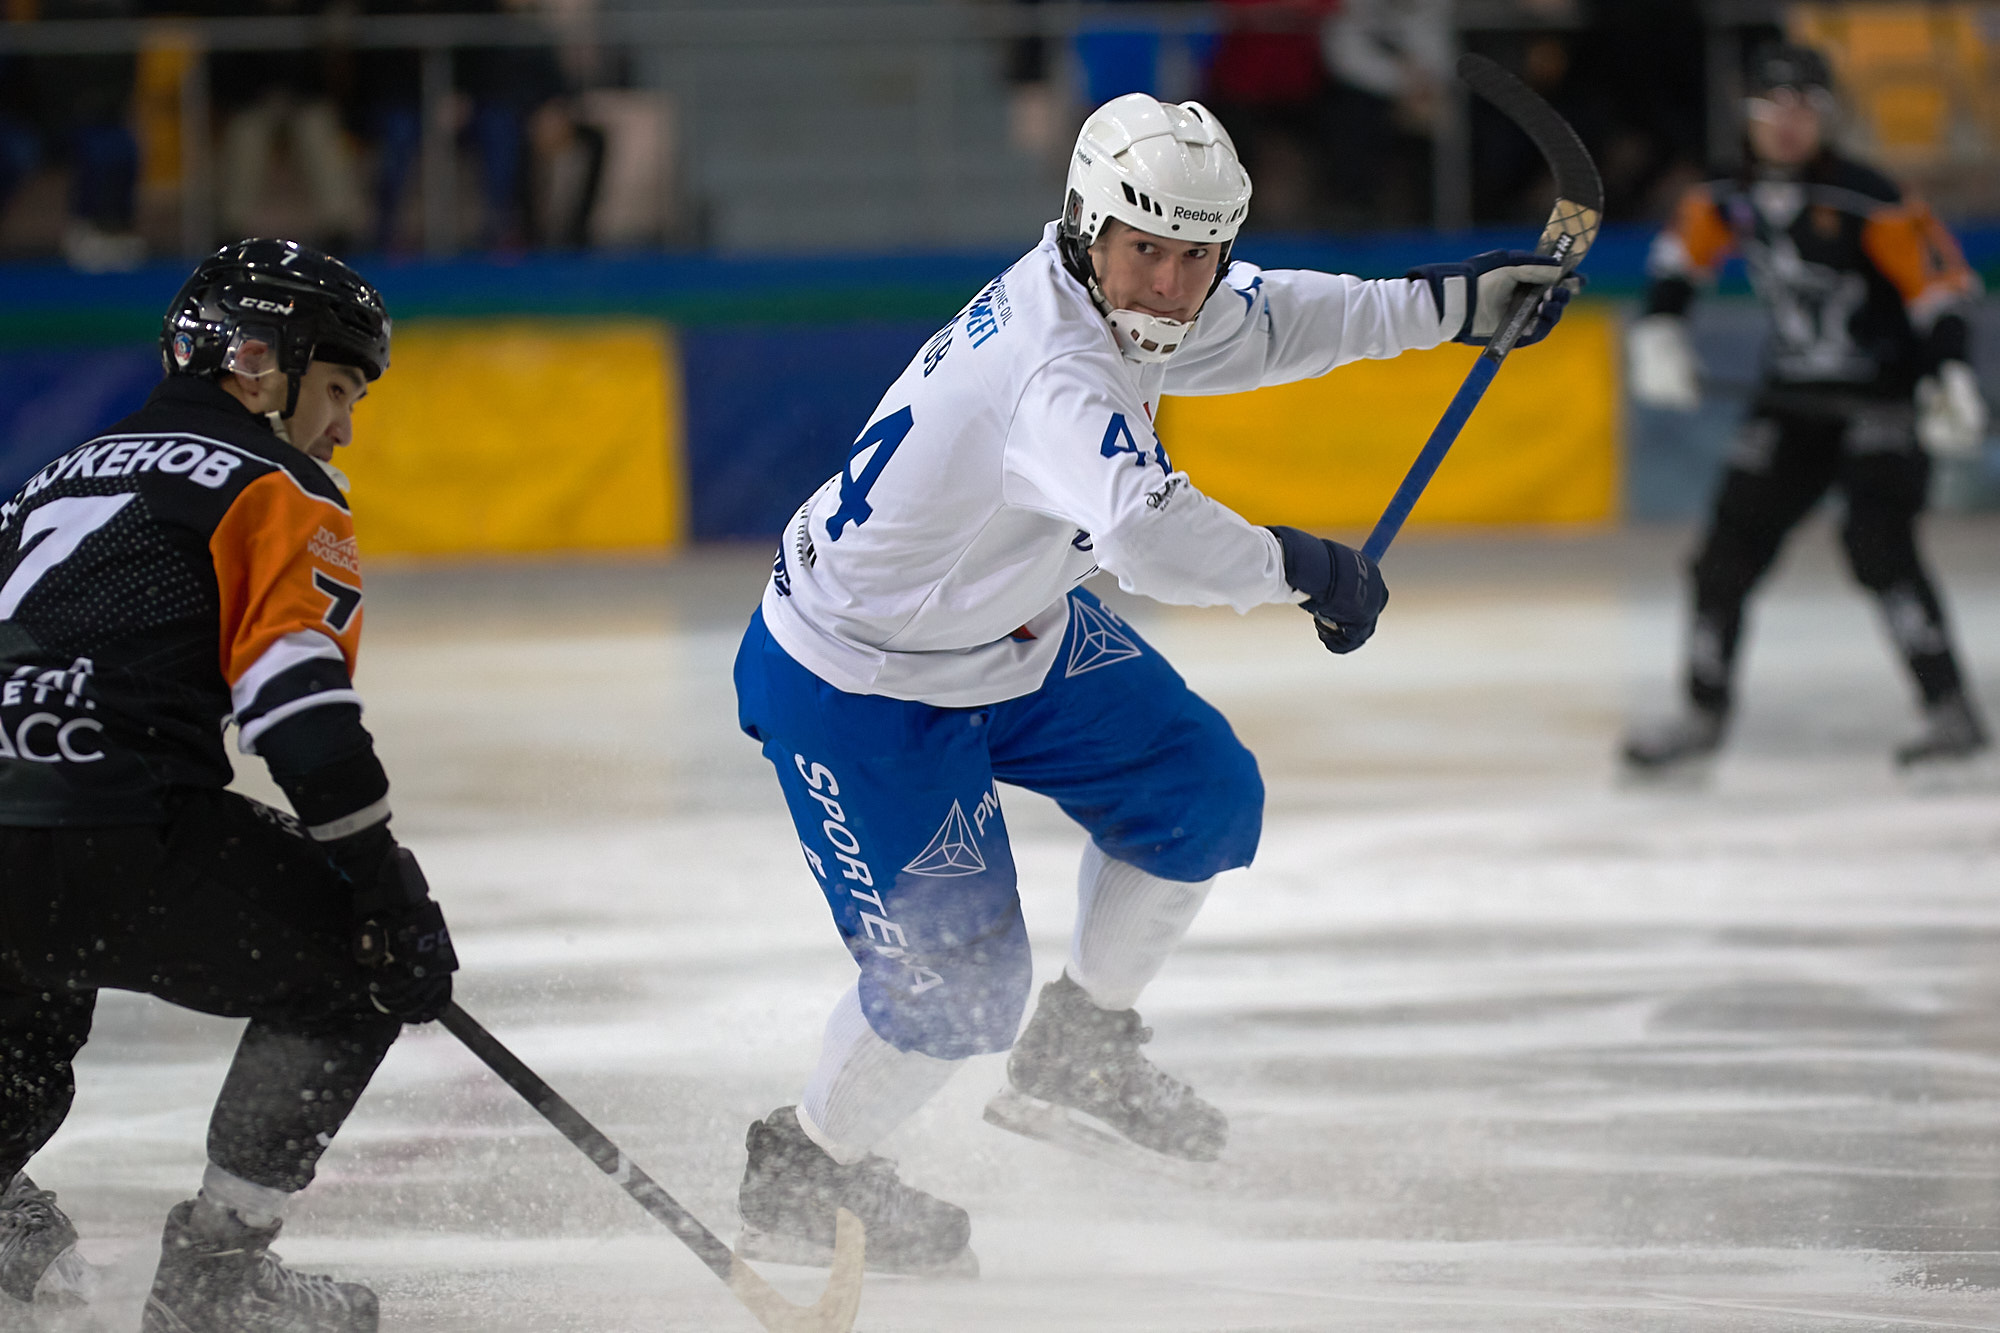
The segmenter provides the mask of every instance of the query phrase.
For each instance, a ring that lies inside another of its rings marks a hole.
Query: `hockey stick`
[[[1491,59],[1467,53],[1457,63],[1458,76],[1526,133],[1546,160],[1555,179],[1558,197],[1535,253],[1560,259],[1564,276],[1576,268],[1595,240],[1602,218],[1603,188],[1597,169],[1573,128],[1542,98]],[[1482,352],[1361,549],[1372,560],[1380,561],[1510,352],[1527,329],[1547,288],[1523,284],[1515,293],[1494,336]]]
[[[859,1308],[864,1260],[864,1236],[861,1220],[843,1208],[837,1213],[835,1250],[830,1281],[819,1301],[810,1307],[797,1305],[783,1297],[567,1102],[455,1002],[441,1016],[440,1023],[653,1216],[668,1226],[772,1333],[850,1333]]]

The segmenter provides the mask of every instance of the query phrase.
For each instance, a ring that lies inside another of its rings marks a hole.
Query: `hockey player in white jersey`
[[[1034,249],[986,287],[914,357],[855,440],[846,466],[800,506],[735,663],[741,724],[775,765],[808,862],[860,972],[835,1006],[802,1098],[752,1126],[740,1199],[751,1257],[823,1262],[838,1206],[867,1223],[870,1266],[916,1272],[973,1268],[966,1212],[905,1185],[872,1149],[974,1055],[1009,1050],[1008,1083],[987,1119],[1029,1133],[1092,1132],[1178,1159],[1212,1160],[1226,1144],[1225,1116],[1145,1058],[1136,1001],[1188,928],[1218,872],[1250,863],[1259,837],[1263,791],[1254,758],[1139,634],[1080,585],[1101,568],[1129,591],[1184,605],[1302,604],[1332,652],[1350,652],[1369,637],[1387,597],[1379,572],[1359,551],[1293,529],[1258,527],[1205,495],[1173,466],[1153,424],[1162,394],[1225,394],[1321,375],[1344,363],[1489,336],[1517,284],[1554,282],[1557,264],[1512,251],[1423,268],[1389,282],[1228,262],[1252,192],[1229,138],[1205,107],[1128,94],[1092,114],[1077,141],[1063,214]],[[1021,1033],[1032,972],[998,782],[1046,793],[1087,830],[1072,951]],[[1527,341],[1547,335],[1569,294],[1554,286]]]

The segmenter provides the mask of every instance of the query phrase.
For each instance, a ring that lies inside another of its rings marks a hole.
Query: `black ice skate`
[[[1101,1010],[1067,974],[1043,987],[1034,1016],[1013,1049],[1007,1067],[1010,1086],[989,1101],[984,1118],[996,1126],[1096,1156],[1159,1165],[1153,1154],[1180,1162],[1210,1162],[1218,1159],[1229,1137],[1226,1117],[1183,1083],[1153,1065],[1139,1050],[1152,1036],[1134,1010]]]
[[[1895,751],[1895,760],[1898,768],[1929,770],[1973,757],[1988,749],[1990,742],[1985,727],[1968,698],[1960,693],[1925,708],[1925,733]]]
[[[65,1281],[66,1268],[81,1267],[75,1252],[77,1232],[67,1216],[55,1205],[56,1194],[38,1188],[24,1173],[0,1192],[0,1293],[22,1304],[34,1302],[39,1294],[43,1302],[58,1302],[84,1295],[74,1282]]]
[[[1633,730],[1624,741],[1622,755],[1629,771],[1643,776],[1666,776],[1691,772],[1713,757],[1721,745],[1727,720],[1726,713],[1691,705],[1685,712],[1667,721]]]
[[[163,1233],[161,1258],[144,1311],[140,1333],[376,1333],[379,1311],[374,1293],[363,1286],[290,1270],[268,1248],[283,1226],[281,1222],[255,1229],[226,1214],[219,1235],[191,1219],[197,1203],[191,1199],[174,1207]]]
[[[966,1211],[902,1183],[890,1160],[873,1154],[852,1165],[841,1165],[809,1138],[799,1126],[795,1108],[787,1105],[751,1126],[747,1137],[748,1161],[738,1197],[745,1229],[738,1250],[747,1259],[822,1267],[831,1265],[834,1253],[836,1210],[845,1208],[857,1216],[865,1226],[867,1270],[921,1275],[977,1277],[979,1263],[968,1246],[971,1225]]]

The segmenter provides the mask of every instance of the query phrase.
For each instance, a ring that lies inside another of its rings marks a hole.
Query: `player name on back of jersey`
[[[132,478],[149,472],[183,477],[192,484],[211,490],[222,490],[245,464],[258,464],[263,471],[276,465],[214,440],[183,434],[104,436],[70,450],[29,479],[19,494],[0,505],[0,527],[12,523],[26,504],[45,489],[60,482],[78,479]]]

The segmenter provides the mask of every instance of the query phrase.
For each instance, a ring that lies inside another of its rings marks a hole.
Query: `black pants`
[[[0,828],[0,1181],[6,1180],[52,1137],[70,1110],[75,1088],[71,1062],[87,1038],[99,988],[140,991],[202,1013],[250,1019],[214,1111],[207,1141],[210,1161],[244,1180],[285,1191],[302,1189],[401,1028],[366,999],[365,975],[349,956],[349,889],[289,818],[230,792],[179,792],[164,825],[81,828]]]
[[[1925,505],[1931,463],[1916,441],[1908,403],[1848,404],[1844,410],[1811,412],[1766,400],[1748,419],[1717,496],[1705,541],[1693,562],[1694,621],[1689,647],[1686,684],[1689,698],[1704,709],[1727,710],[1747,597],[1775,560],[1784,539],[1830,489],[1838,485],[1846,505],[1841,537],[1855,578],[1881,602],[1886,622],[1926,704],[1957,695],[1963,687],[1939,596],[1917,550],[1915,525]]]

